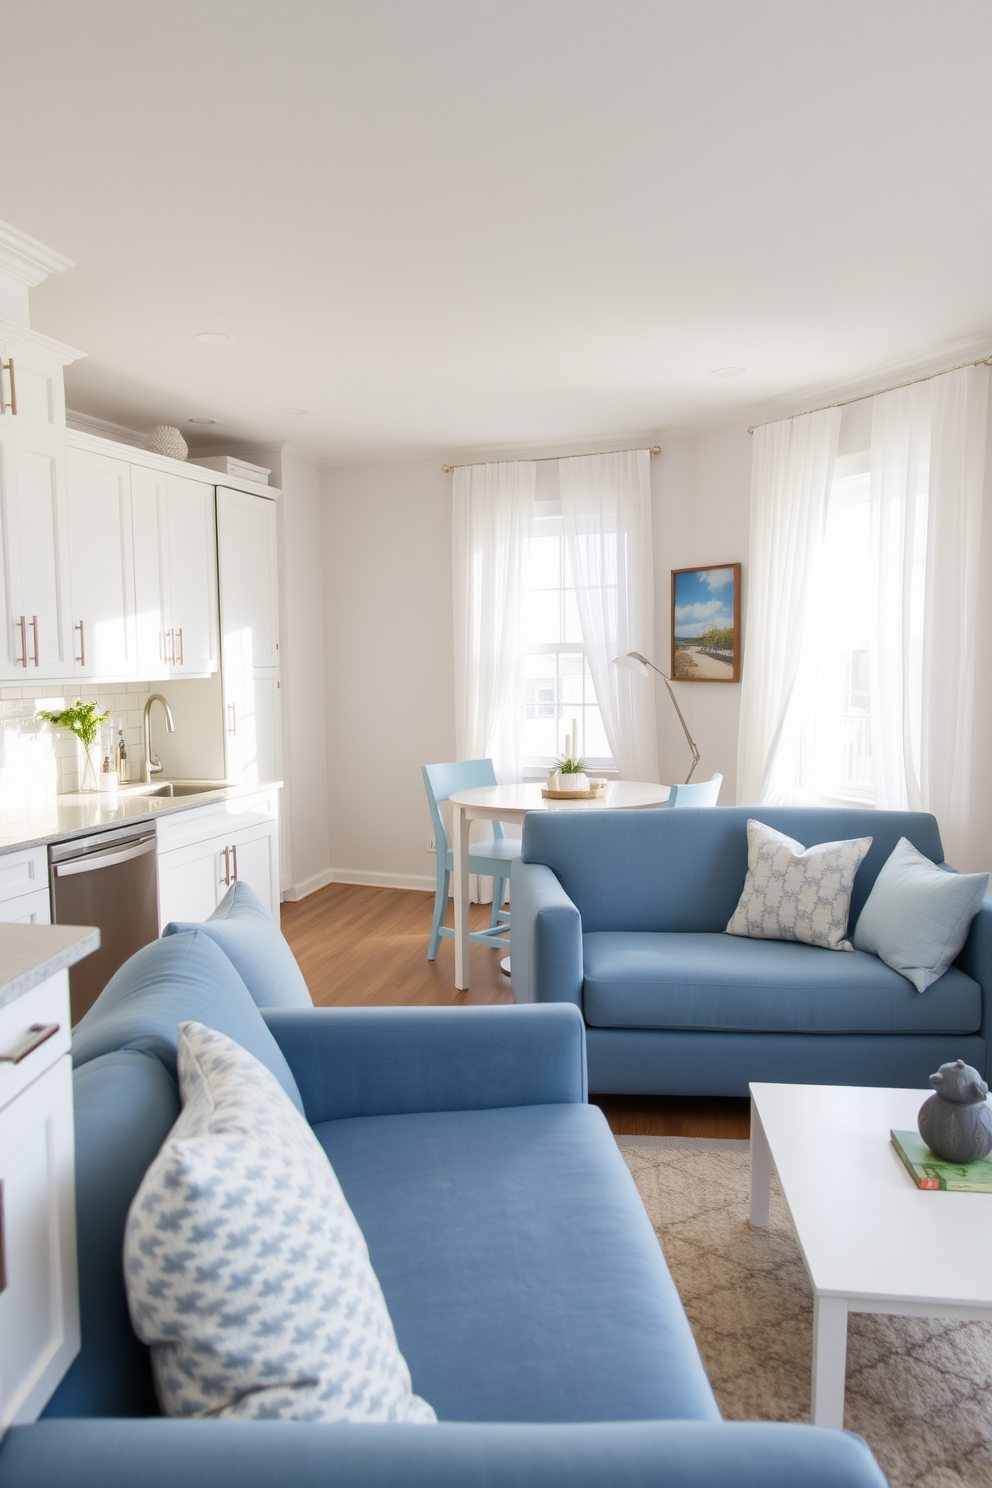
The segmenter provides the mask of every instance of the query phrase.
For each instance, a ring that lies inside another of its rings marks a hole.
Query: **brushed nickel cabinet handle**
[[[174,630],[170,628],[164,632],[164,640],[165,660],[167,664],[174,665]]]
[[[59,1023],[50,1024],[32,1024],[16,1045],[9,1050],[0,1054],[0,1063],[18,1064],[59,1031]]]
[[[76,660],[81,666],[85,666],[85,651],[84,622],[81,620],[75,623],[74,629],[78,629],[79,633],[80,647],[80,653]]]
[[[237,850],[236,845],[232,845],[231,852],[233,859],[233,881],[237,882],[238,878]]]
[[[177,665],[184,665],[183,627],[179,627],[176,633],[178,638],[178,652]]]
[[[234,702],[228,702],[228,732],[231,734],[236,734],[236,710]]]
[[[0,362],[0,373],[5,370],[7,372],[10,391],[10,399],[3,401],[0,412],[17,415],[17,407],[15,373],[13,357],[4,362]]]
[[[20,663],[25,670],[28,665],[28,654],[26,633],[27,627],[27,621],[26,616],[22,614],[19,618],[17,625],[20,631],[21,639],[21,650]]]
[[[31,622],[33,633],[33,661],[36,668],[40,666],[39,649],[38,616],[34,615]]]
[[[221,851],[220,855],[224,862],[224,870],[221,875],[220,882],[226,887],[230,887],[230,850],[226,845]]]

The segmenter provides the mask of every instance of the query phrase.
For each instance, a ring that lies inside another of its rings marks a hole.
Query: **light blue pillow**
[[[298,964],[288,944],[265,907],[247,883],[238,880],[231,887],[208,920],[202,923],[173,922],[164,927],[163,936],[196,929],[209,936],[228,957],[244,981],[256,1005],[261,1008],[312,1007],[312,999]]]
[[[296,1081],[282,1052],[234,966],[214,942],[199,928],[145,945],[120,967],[72,1034],[73,1063],[76,1068],[104,1054],[119,1049],[133,1049],[158,1059],[176,1080],[179,1024],[187,1020],[204,1021],[242,1046],[270,1070],[302,1115],[303,1105]]]
[[[946,972],[964,946],[972,922],[986,894],[989,882],[989,873],[962,874],[946,870],[920,853],[906,838],[901,838],[879,873],[858,920],[853,937],[854,948],[875,954],[893,969],[901,973],[922,993]]]

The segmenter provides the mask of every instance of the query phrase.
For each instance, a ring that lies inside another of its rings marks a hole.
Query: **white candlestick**
[[[579,757],[579,740],[577,719],[573,718],[572,723],[572,738],[575,757]]]

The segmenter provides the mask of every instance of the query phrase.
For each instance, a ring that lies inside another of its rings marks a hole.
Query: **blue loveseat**
[[[930,814],[851,809],[719,808],[589,813],[531,813],[525,818],[521,854],[512,871],[514,998],[521,1003],[569,1002],[581,1010],[586,1024],[590,1090],[594,1092],[747,1095],[749,1081],[924,1087],[939,1064],[959,1057],[988,1075],[992,1017],[992,900],[986,898],[957,962],[923,994],[874,955],[723,934],[745,884],[748,818],[757,818],[805,845],[868,836],[874,840],[853,881],[851,931],[881,867],[902,836],[937,864],[944,860],[937,824]]]
[[[116,976],[74,1034],[82,1350],[38,1423],[10,1428],[0,1447],[2,1488],[442,1488],[613,1488],[675,1488],[884,1488],[884,1481],[864,1442],[840,1432],[793,1425],[723,1423],[652,1228],[600,1111],[587,1104],[583,1024],[575,1008],[259,1009],[232,963],[204,930],[184,930],[141,950]],[[147,1351],[131,1331],[122,1280],[121,1238],[129,1202],[179,1109],[176,1081],[177,1024],[190,1017],[222,1030],[261,1059],[302,1109],[328,1154],[363,1230],[417,1391],[436,1408],[439,1426],[331,1426],[300,1423],[162,1419],[158,1416]]]

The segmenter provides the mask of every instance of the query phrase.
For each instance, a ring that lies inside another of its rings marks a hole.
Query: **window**
[[[570,737],[572,753],[581,755],[592,769],[599,771],[614,769],[583,644],[559,500],[537,500],[529,560],[523,628],[523,764],[531,774],[544,773],[565,750],[566,737]],[[578,738],[572,741],[573,726]]]

